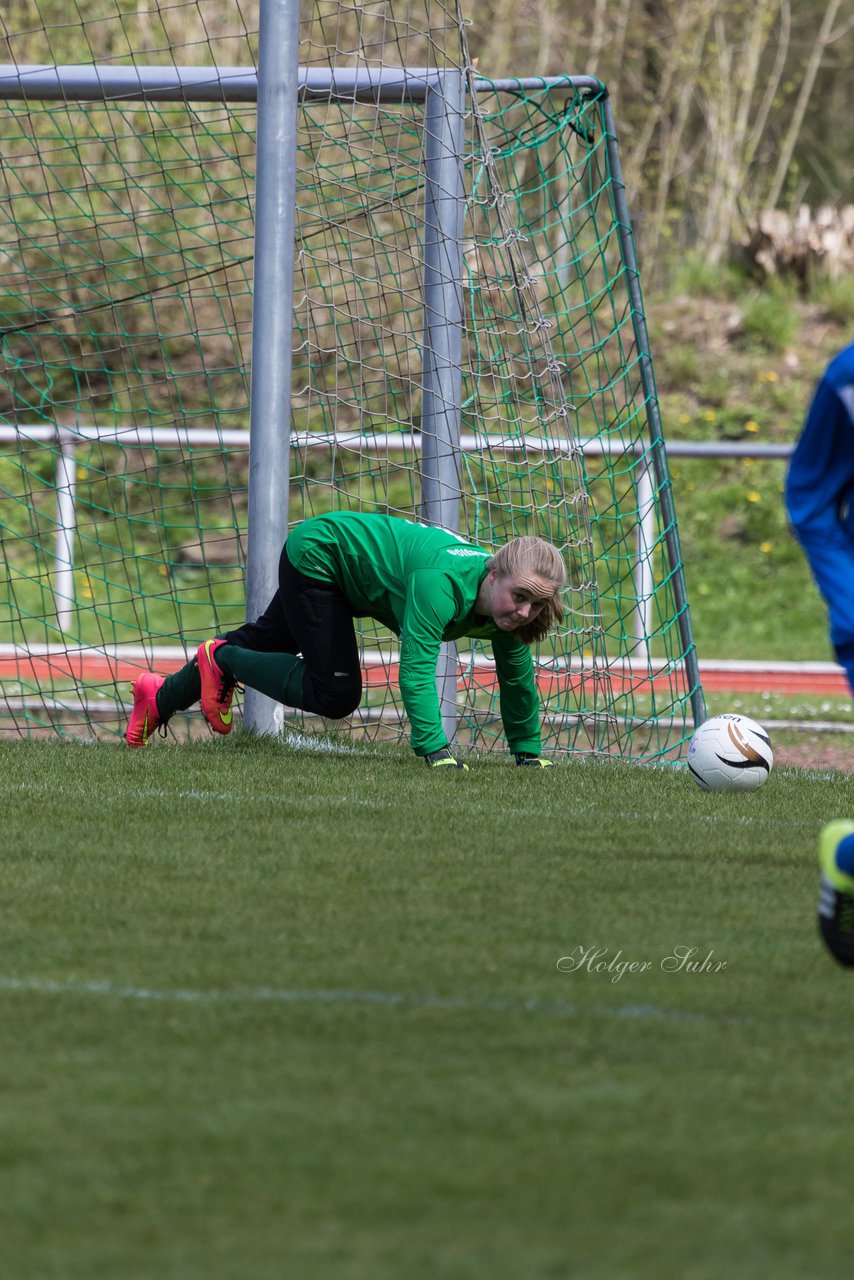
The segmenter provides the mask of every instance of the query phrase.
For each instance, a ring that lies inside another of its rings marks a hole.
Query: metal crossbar
[[[259,79],[255,69],[243,67],[146,66],[0,64],[0,100],[65,101],[256,102]],[[432,68],[298,68],[298,96],[304,101],[399,103],[425,101],[429,91],[440,83],[443,73]],[[524,92],[569,86],[583,93],[605,95],[605,86],[593,76],[565,76],[489,79],[475,76],[471,82],[477,92]]]

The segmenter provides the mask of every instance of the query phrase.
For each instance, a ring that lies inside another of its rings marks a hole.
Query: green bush
[[[854,315],[854,274],[832,279],[825,275],[816,279],[811,286],[811,296],[822,308],[827,318],[835,324],[850,325],[852,315]]]
[[[783,351],[792,344],[800,325],[799,314],[792,296],[786,289],[779,287],[757,292],[748,297],[744,305],[741,320],[741,334],[748,343],[757,343],[768,351],[778,353]]]

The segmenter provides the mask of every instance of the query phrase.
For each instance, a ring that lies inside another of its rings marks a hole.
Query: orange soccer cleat
[[[148,672],[139,676],[131,685],[134,703],[125,736],[129,747],[142,748],[147,746],[150,737],[161,724],[156,702],[156,694],[164,683],[164,677]]]
[[[201,707],[206,719],[213,730],[220,734],[227,734],[231,731],[233,720],[231,704],[236,681],[219,667],[215,656],[216,652],[226,641],[211,639],[200,645],[197,651],[197,661],[201,682]]]

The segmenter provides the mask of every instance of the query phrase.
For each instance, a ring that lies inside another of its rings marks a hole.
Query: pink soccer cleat
[[[226,642],[222,640],[211,639],[200,645],[197,651],[197,660],[201,681],[201,707],[206,719],[213,730],[220,734],[227,734],[231,731],[233,720],[231,704],[236,682],[220,668],[216,661],[215,655],[218,648]]]
[[[134,748],[143,748],[147,746],[150,737],[161,724],[156,703],[156,694],[164,683],[164,678],[148,671],[140,676],[131,684],[134,704],[125,735],[127,744]]]

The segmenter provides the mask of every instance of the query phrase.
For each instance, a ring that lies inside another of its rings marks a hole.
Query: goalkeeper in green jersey
[[[213,731],[228,734],[232,724],[231,696],[238,682],[289,706],[332,719],[348,717],[361,702],[362,678],[354,618],[372,617],[400,636],[399,686],[410,725],[412,750],[433,767],[465,767],[453,758],[442,724],[435,678],[441,642],[468,637],[486,639],[492,644],[500,693],[500,709],[508,746],[519,764],[541,766],[539,702],[529,645],[543,639],[563,615],[560,596],[566,580],[565,564],[555,547],[536,537],[522,537],[505,544],[493,555],[451,531],[385,515],[341,512],[314,517],[293,528],[280,557],[278,590],[261,618],[199,646],[195,659],[171,677],[145,673],[133,683],[134,705],[126,735],[127,744],[140,748],[176,712],[199,702]]]

